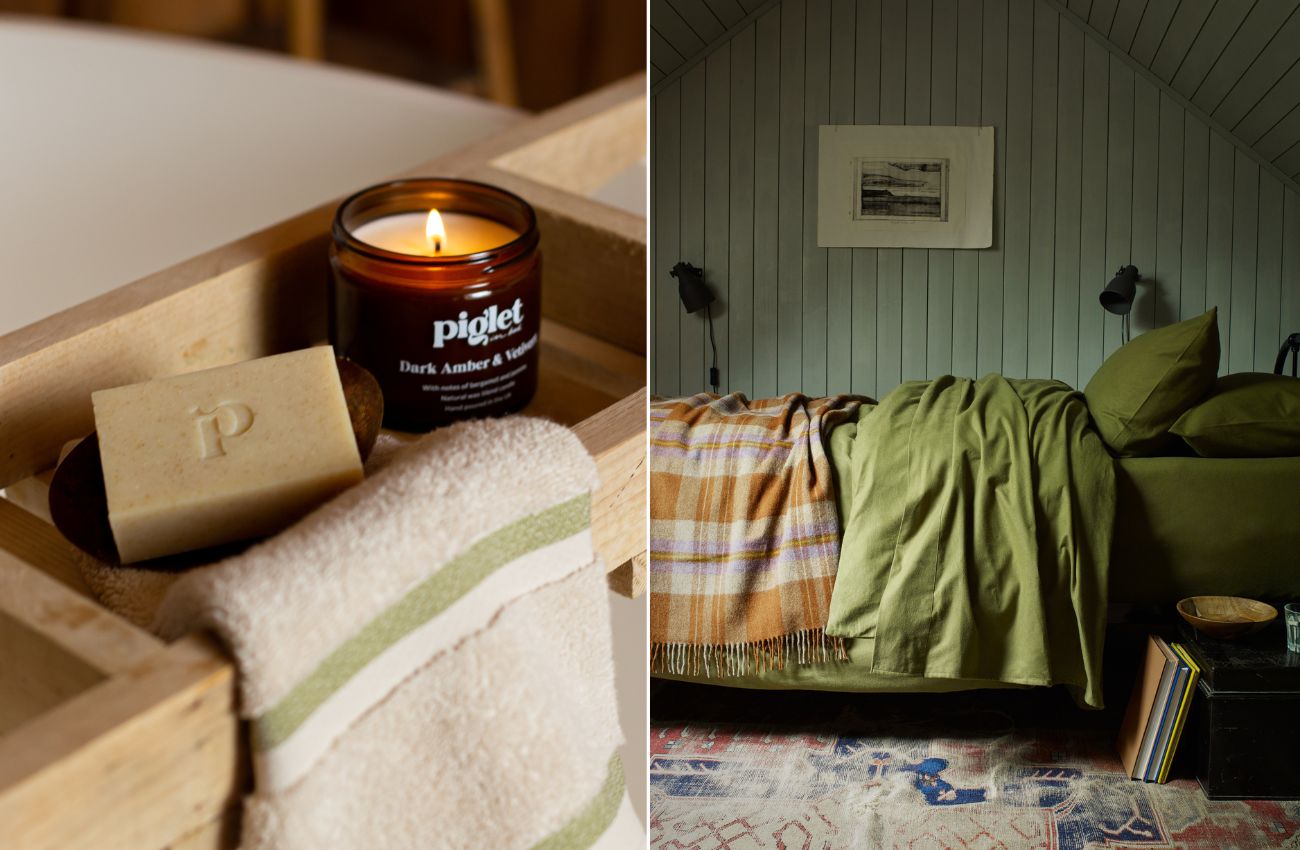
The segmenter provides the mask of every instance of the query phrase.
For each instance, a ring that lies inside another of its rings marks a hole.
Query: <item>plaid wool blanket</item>
[[[840,528],[830,460],[824,447],[832,427],[854,415],[865,397],[842,395],[814,400],[799,394],[750,402],[742,395],[698,394],[689,398],[654,402],[651,406],[650,561],[651,619],[651,671],[705,677],[742,675],[750,671],[784,667],[788,661],[811,663],[845,657],[842,640],[824,635],[838,562]]]

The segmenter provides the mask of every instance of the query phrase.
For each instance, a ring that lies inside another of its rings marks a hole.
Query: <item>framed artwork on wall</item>
[[[819,126],[818,243],[820,247],[986,248],[992,246],[994,127],[847,125]]]

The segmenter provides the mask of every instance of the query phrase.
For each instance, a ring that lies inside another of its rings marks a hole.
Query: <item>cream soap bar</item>
[[[335,494],[362,479],[362,467],[332,349],[326,345],[219,368],[95,392],[92,399],[101,455],[110,523],[122,563],[128,563],[278,532]]]

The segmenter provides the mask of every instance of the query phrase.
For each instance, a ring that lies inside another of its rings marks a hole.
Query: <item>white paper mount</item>
[[[818,247],[988,248],[992,245],[993,179],[995,142],[994,127],[855,125],[823,125],[819,127]]]

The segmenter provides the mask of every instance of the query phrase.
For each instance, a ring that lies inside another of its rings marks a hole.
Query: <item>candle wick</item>
[[[433,247],[433,252],[436,256],[442,253],[442,240],[440,236],[435,236],[431,239]]]

